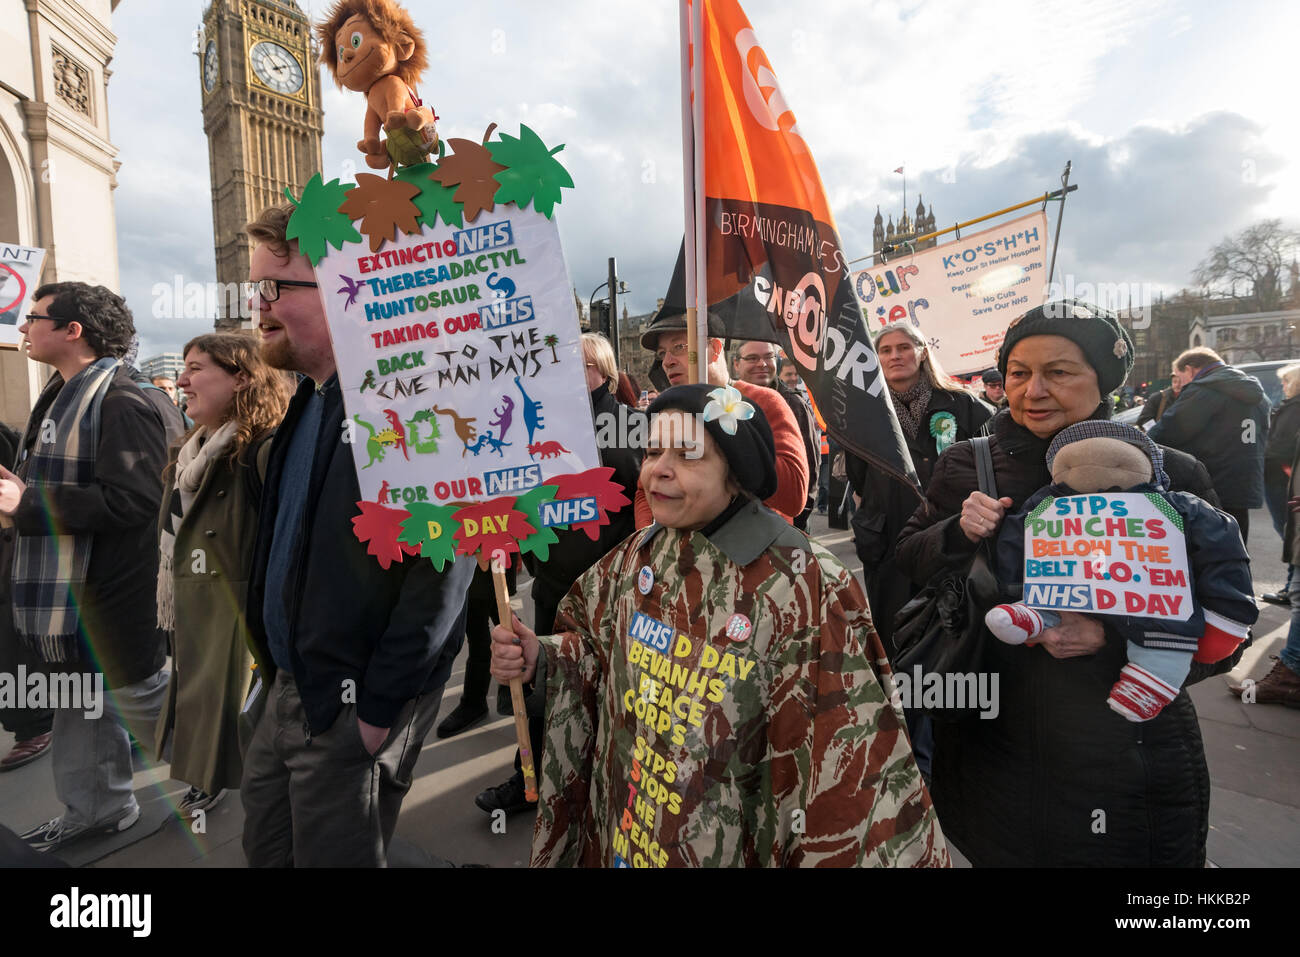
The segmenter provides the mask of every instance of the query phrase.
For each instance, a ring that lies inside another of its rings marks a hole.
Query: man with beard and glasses
[[[354,534],[351,521],[361,496],[345,423],[345,412],[329,330],[311,262],[286,235],[291,206],[267,208],[246,230],[255,245],[250,264],[252,303],[267,363],[304,376],[274,439],[267,464],[247,604],[248,622],[270,692],[244,761],[241,794],[246,817],[242,846],[251,866],[384,866],[396,820],[424,740],[435,721],[443,691],[464,636],[464,604],[476,562],[465,557],[438,573],[430,562],[411,558],[383,570]]]

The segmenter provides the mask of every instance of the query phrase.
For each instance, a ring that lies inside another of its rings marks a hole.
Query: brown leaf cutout
[[[445,187],[457,186],[453,199],[463,204],[465,220],[472,221],[483,210],[492,210],[495,204],[494,197],[501,185],[495,179],[496,174],[508,168],[495,162],[485,145],[460,138],[446,141],[454,152],[441,160],[429,178],[440,183]],[[491,124],[484,138],[485,144],[495,125]]]
[[[386,240],[393,241],[399,228],[409,235],[420,231],[419,209],[412,201],[422,191],[418,185],[396,179],[391,180],[379,175],[358,173],[356,187],[349,191],[339,210],[353,220],[359,220],[358,229],[369,237],[371,252],[376,252]]]

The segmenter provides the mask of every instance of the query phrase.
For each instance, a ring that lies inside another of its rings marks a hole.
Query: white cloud
[[[870,252],[874,209],[898,215],[903,197],[895,166],[906,163],[909,208],[921,193],[943,222],[975,216],[1055,187],[1067,158],[1080,188],[1067,205],[1060,260],[1071,269],[1177,287],[1212,243],[1243,224],[1269,215],[1295,219],[1300,207],[1295,165],[1300,143],[1289,86],[1271,74],[1291,59],[1300,19],[1296,4],[1175,5],[1165,0],[972,0],[964,2],[825,0],[812,9],[774,0],[751,0],[744,5],[816,158],[850,256]],[[607,256],[617,255],[633,312],[649,310],[666,287],[682,228],[677,4],[567,0],[563,5],[484,0],[472,6],[413,0],[407,5],[431,38],[432,63],[420,92],[439,114],[442,136],[479,140],[490,121],[510,132],[526,122],[549,144],[567,144],[560,156],[578,184],[560,206],[559,219],[572,281],[582,297],[605,278]],[[110,89],[111,130],[123,164],[116,198],[124,290],[140,318],[147,350],[179,345],[195,323],[166,326],[150,318],[149,289],[179,272],[203,282],[214,275],[207,145],[202,128],[197,62],[187,40],[201,13],[200,4],[123,3],[113,17],[119,42]],[[324,78],[326,178],[357,170],[363,101]]]

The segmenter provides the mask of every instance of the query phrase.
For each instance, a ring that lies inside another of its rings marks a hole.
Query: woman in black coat
[[[884,377],[923,491],[928,486],[935,462],[943,451],[956,442],[975,436],[994,410],[946,375],[917,330],[907,321],[890,324],[876,337],[875,345]],[[895,566],[895,542],[919,503],[914,491],[862,459],[846,452],[846,472],[859,501],[851,521],[857,554],[863,564],[865,589],[874,624],[891,661],[895,651],[892,640],[894,615],[916,592],[909,577]]]
[[[982,669],[999,675],[997,717],[937,724],[932,791],[946,837],[977,866],[1203,866],[1208,825],[1209,780],[1196,712],[1185,690],[1152,721],[1132,724],[1110,710],[1105,698],[1126,658],[1125,643],[1104,618],[1063,613],[1061,626],[1044,632],[1036,648],[989,641]],[[999,354],[1010,406],[991,420],[991,450],[1000,500],[979,494],[971,444],[954,445],[936,464],[925,502],[908,523],[898,543],[898,563],[919,583],[968,561],[980,540],[996,536],[1002,518],[1050,480],[1044,457],[1052,437],[1066,426],[1091,418],[1108,418],[1110,405],[1102,398],[1122,383],[1132,365],[1132,341],[1111,314],[1068,300],[1033,309],[1010,327]],[[1206,470],[1190,456],[1167,449],[1165,466],[1173,487],[1217,503]],[[1194,664],[1186,684],[1232,668],[1241,652],[1214,666]]]
[[[1282,383],[1284,399],[1272,412],[1265,454],[1264,486],[1266,503],[1276,531],[1281,535],[1286,524],[1288,510],[1286,506],[1290,467],[1300,431],[1300,363],[1293,363],[1277,370],[1277,374]]]
[[[938,455],[957,441],[971,438],[992,415],[992,409],[946,374],[915,327],[904,321],[891,324],[876,336],[875,344],[884,378],[923,491],[927,487]],[[891,662],[896,650],[893,642],[894,616],[918,589],[896,563],[895,542],[919,502],[913,490],[858,457],[846,452],[846,472],[860,500],[851,520],[857,553],[862,562],[866,595],[874,624]],[[907,714],[907,725],[918,765],[928,781],[931,771],[933,739],[930,719],[917,710]]]

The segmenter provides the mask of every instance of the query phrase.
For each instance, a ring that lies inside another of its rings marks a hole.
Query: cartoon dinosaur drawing
[[[495,290],[494,294],[497,299],[508,299],[514,297],[516,290],[516,284],[507,276],[502,276],[498,280],[498,273],[493,271],[485,281],[485,285],[489,288]]]
[[[495,438],[489,430],[485,435],[488,444],[495,453],[504,458],[503,447],[512,445],[513,443],[504,442],[499,438]]]
[[[368,388],[376,388],[374,370],[367,370],[365,377],[360,387],[359,392],[363,392]]]
[[[535,432],[544,428],[542,414],[543,406],[541,402],[532,400],[522,387],[520,376],[515,376],[514,381],[523,397],[524,403],[523,413],[525,425],[528,431],[529,443],[533,443]]]
[[[396,435],[397,439],[396,445],[402,452],[405,459],[409,462],[409,456],[405,429],[397,412],[391,409],[385,409],[384,414],[388,421],[392,432]]]
[[[361,468],[368,468],[377,462],[382,462],[386,451],[388,447],[396,447],[405,445],[404,435],[398,435],[392,428],[387,428],[381,431],[376,431],[375,427],[357,415],[353,415],[353,419],[360,425],[366,428],[370,434],[366,441],[366,449],[369,456],[369,462]]]
[[[347,276],[340,274],[339,278],[345,285],[337,291],[338,294],[347,293],[348,298],[344,306],[345,310],[355,303],[360,292],[365,288],[366,280],[355,280]]]
[[[453,409],[446,409],[434,406],[431,411],[435,413],[451,417],[454,422],[454,431],[467,450],[477,435],[477,431],[473,424],[477,417],[462,417]],[[464,449],[461,456],[464,457]]]
[[[378,494],[377,503],[381,505],[387,505],[390,488],[389,482],[385,479]]]
[[[557,457],[561,454],[571,454],[569,449],[565,448],[557,441],[551,440],[535,444],[529,444],[528,449],[530,456],[535,456],[540,454],[543,459]]]
[[[499,435],[500,439],[504,439],[513,419],[514,400],[510,396],[506,395],[502,397],[503,408],[499,410],[494,409],[494,414],[498,417],[490,421],[490,425],[500,426]]]
[[[418,411],[406,422],[407,436],[411,446],[417,454],[424,454],[435,453],[439,450],[437,440],[441,435],[435,414],[432,409],[423,409]],[[419,426],[426,423],[431,430],[430,435],[424,439],[419,438]]]
[[[485,445],[502,457],[505,457],[502,448],[513,444],[508,442],[503,442],[498,438],[494,437],[490,430],[479,436],[475,442],[471,444],[467,443],[465,448],[476,456],[478,455]]]

